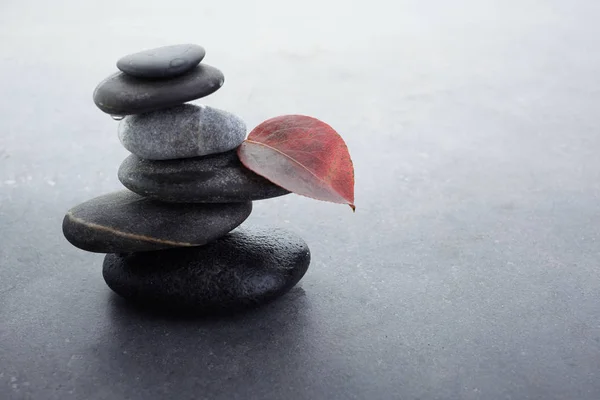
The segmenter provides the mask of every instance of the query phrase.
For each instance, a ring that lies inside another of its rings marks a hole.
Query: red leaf
[[[298,194],[321,200],[337,203],[347,203],[354,209],[354,168],[346,144],[337,132],[327,124],[314,118],[300,115],[286,115],[267,120],[256,127],[238,149],[239,158],[246,167],[281,187]]]

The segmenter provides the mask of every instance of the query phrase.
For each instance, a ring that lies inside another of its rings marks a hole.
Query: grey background
[[[598,122],[600,107],[600,1],[565,0],[263,1],[1,1],[0,11],[0,399],[600,399],[600,168]],[[310,270],[296,289],[272,305],[231,319],[183,320],[134,311],[108,290],[101,277],[102,255],[85,253],[69,245],[62,236],[61,223],[65,210],[91,197],[121,188],[115,172],[127,153],[117,142],[117,123],[96,109],[91,99],[94,86],[114,69],[115,60],[131,51],[180,42],[197,42],[207,48],[206,62],[224,70],[226,85],[203,102],[238,114],[252,127],[272,116],[290,113],[310,114],[330,123],[346,140],[356,166],[356,215],[347,207],[290,196],[257,203],[248,223],[285,226],[304,236],[314,253]]]

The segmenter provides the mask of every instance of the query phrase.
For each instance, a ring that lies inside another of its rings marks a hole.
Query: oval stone
[[[256,229],[240,228],[222,238],[201,247],[128,254],[107,254],[103,266],[103,276],[109,287],[119,295],[131,301],[156,308],[163,308],[176,311],[200,313],[217,313],[234,311],[263,304],[284,294],[300,280],[307,270],[310,262],[310,251],[305,242],[295,234],[282,229]]]
[[[210,107],[186,104],[155,112],[126,116],[119,125],[119,137],[124,147],[132,153],[144,159],[157,160],[164,160],[194,157],[224,152],[237,148],[243,141],[246,135],[246,125],[240,118],[231,113]]]
[[[225,235],[238,226],[251,214],[252,206],[251,202],[224,204],[177,204],[166,204],[142,197],[134,193],[124,190],[94,198],[75,207],[68,211],[63,221],[63,233],[67,240],[75,246],[86,251],[103,253],[122,252],[137,252],[179,247],[187,247],[203,245]]]
[[[221,71],[214,67],[205,64],[201,64],[186,73],[169,79],[159,80],[148,80],[131,76],[121,72],[117,72],[103,81],[96,87],[93,97],[95,104],[104,112],[112,115],[119,116],[149,112],[171,107],[190,101],[204,97],[218,90],[224,84],[224,77]]]
[[[289,194],[289,191],[274,184],[244,167],[239,159],[235,150],[224,153],[187,159],[163,161],[156,161],[146,160],[133,155],[126,158],[119,168],[118,175],[119,179],[125,187],[141,195],[167,202],[200,203],[222,203],[259,200]]]
[[[204,48],[198,45],[192,44],[180,44],[151,49],[127,55],[117,61],[117,68],[123,72],[129,75],[142,78],[168,78],[180,75],[188,71],[199,64],[202,60],[206,53]]]

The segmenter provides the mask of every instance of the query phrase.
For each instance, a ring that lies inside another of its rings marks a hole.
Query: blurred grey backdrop
[[[600,141],[598,122],[600,107],[600,2],[593,0],[559,0],[241,1],[0,1],[0,399],[122,399],[594,399],[600,398]],[[108,290],[101,277],[102,256],[78,251],[62,238],[61,223],[65,210],[88,198],[122,188],[115,175],[127,152],[118,144],[116,123],[93,106],[92,91],[103,78],[114,71],[117,58],[137,50],[181,42],[201,43],[207,50],[205,62],[222,69],[226,78],[224,88],[201,102],[239,114],[251,128],[267,118],[288,113],[308,114],[328,122],[345,138],[356,166],[356,210],[293,195],[258,203],[246,224],[284,225],[305,237],[314,258],[306,276],[290,294],[265,308],[230,319],[183,320],[134,311]]]

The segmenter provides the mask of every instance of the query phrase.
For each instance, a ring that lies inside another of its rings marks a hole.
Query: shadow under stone
[[[180,309],[154,304],[146,304],[125,299],[112,291],[108,303],[110,314],[113,319],[129,319],[160,320],[166,322],[184,321],[211,322],[222,320],[236,321],[254,317],[258,317],[282,312],[289,315],[297,312],[304,302],[305,292],[301,287],[295,287],[280,297],[272,299],[265,303],[259,303],[241,308],[234,309],[210,310],[206,312],[186,309]]]
[[[126,395],[134,393],[136,398],[144,398],[166,396],[173,393],[221,393],[224,389],[228,393],[247,393],[251,391],[259,399],[274,391],[274,381],[287,387],[299,385],[303,387],[309,383],[293,377],[290,371],[297,370],[313,356],[312,343],[315,328],[311,318],[311,305],[303,289],[296,287],[285,295],[259,308],[227,316],[221,315],[208,317],[184,316],[133,305],[111,292],[107,302],[110,327],[96,342],[90,352],[94,357],[86,363],[90,373],[101,382],[113,382],[112,391]]]

